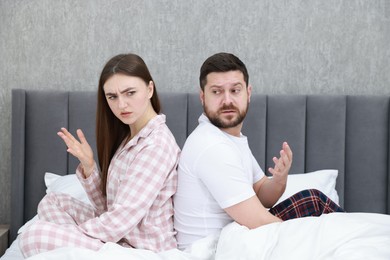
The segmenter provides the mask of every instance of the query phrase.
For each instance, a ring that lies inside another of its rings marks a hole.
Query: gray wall
[[[256,93],[277,94],[390,94],[390,0],[277,0],[273,1],[233,0],[212,1],[206,0],[181,1],[177,0],[151,1],[119,0],[115,1],[91,0],[0,0],[0,181],[0,223],[10,223],[10,168],[11,88],[78,90],[95,90],[100,72],[105,62],[114,55],[125,52],[133,52],[141,55],[149,66],[159,91],[198,91],[197,79],[199,68],[204,59],[216,52],[224,51],[236,53],[248,66],[251,82]]]

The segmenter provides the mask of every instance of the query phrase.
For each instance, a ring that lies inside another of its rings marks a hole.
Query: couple
[[[66,246],[81,247],[98,250],[107,242],[114,242],[126,247],[146,249],[158,252],[175,248],[185,249],[197,240],[222,229],[227,224],[233,221],[251,228],[298,217],[313,216],[343,210],[318,190],[305,190],[274,206],[285,190],[287,177],[292,161],[292,152],[287,143],[283,143],[279,156],[273,158],[274,167],[268,169],[273,177],[267,178],[250,151],[246,137],[241,134],[242,124],[249,106],[252,88],[249,84],[247,68],[240,59],[230,53],[218,53],[208,58],[203,64],[200,71],[200,98],[204,111],[199,120],[199,125],[188,138],[181,153],[172,134],[165,123],[165,116],[160,113],[160,105],[155,84],[144,61],[135,54],[118,55],[109,60],[103,69],[99,81],[96,126],[98,163],[94,162],[92,150],[81,130],[77,130],[77,139],[63,127],[58,133],[65,143],[68,152],[79,159],[80,164],[76,171],[77,176],[87,193],[93,207],[85,204],[65,194],[47,194],[38,205],[39,220],[31,225],[20,235],[20,247],[25,257]]]

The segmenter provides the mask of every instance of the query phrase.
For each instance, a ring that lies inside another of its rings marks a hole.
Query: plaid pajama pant
[[[271,208],[270,208],[269,212],[285,221],[286,220],[310,216],[321,216],[319,215],[335,212],[345,212],[344,210],[324,194],[318,190],[314,189],[307,189],[299,192],[290,197]]]
[[[62,194],[48,193],[38,205],[38,213],[39,219],[27,227],[25,231],[20,234],[19,245],[24,257],[29,257],[39,253],[55,249],[59,247],[75,247],[88,248],[97,251],[105,244],[98,239],[90,237],[83,233],[77,226],[89,219],[95,217],[94,209],[89,205],[77,200],[66,194]]]

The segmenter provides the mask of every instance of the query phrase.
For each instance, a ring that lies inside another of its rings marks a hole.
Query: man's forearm
[[[285,190],[286,186],[280,183],[276,182],[271,178],[267,178],[262,184],[256,195],[264,206],[268,208],[272,207],[277,201],[281,196]]]

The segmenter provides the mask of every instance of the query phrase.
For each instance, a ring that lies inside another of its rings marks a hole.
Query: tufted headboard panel
[[[252,96],[247,117],[244,122],[243,134],[247,135],[253,153],[264,170],[272,165],[272,157],[278,154],[283,141],[288,141],[293,150],[294,160],[290,174],[301,173],[322,169],[339,169],[339,174],[336,188],[340,198],[340,204],[348,211],[390,213],[390,190],[389,149],[390,145],[389,96],[301,95],[264,95],[256,94]],[[38,202],[45,195],[44,172],[63,174],[73,173],[78,163],[76,159],[67,154],[65,146],[56,133],[63,126],[68,128],[73,134],[77,128],[82,128],[88,140],[95,151],[95,122],[96,92],[25,90],[15,88],[12,92],[12,135],[11,240],[15,238],[19,227],[35,215]],[[162,113],[167,115],[167,123],[181,148],[186,138],[196,126],[202,110],[197,93],[161,92]]]

